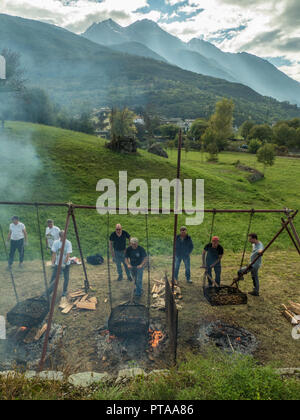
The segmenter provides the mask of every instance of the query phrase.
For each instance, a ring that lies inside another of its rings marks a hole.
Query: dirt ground
[[[200,256],[192,256],[192,284],[186,284],[182,266],[179,281],[183,296],[182,308],[179,312],[178,358],[184,357],[188,350],[195,350],[191,340],[196,334],[199,327],[203,322],[219,320],[246,328],[256,336],[260,345],[254,357],[261,363],[271,362],[281,367],[294,367],[300,365],[300,340],[294,340],[291,335],[292,327],[280,313],[280,305],[292,300],[300,303],[300,271],[299,256],[294,250],[282,252],[276,251],[266,254],[261,272],[261,296],[257,298],[249,296],[248,305],[216,307],[210,306],[204,297],[202,289],[203,273]],[[96,330],[106,325],[110,312],[108,293],[107,268],[106,264],[96,267],[88,266],[88,274],[91,288],[90,296],[98,296],[97,311],[72,310],[68,315],[61,314],[57,306],[54,315],[54,321],[65,327],[65,336],[60,350],[61,368],[72,372],[88,370],[103,371],[108,369],[97,357],[94,338]],[[39,295],[44,291],[41,261],[27,261],[22,271],[15,265],[14,272],[17,289],[20,300]],[[2,262],[0,266],[0,315],[5,315],[16,303],[9,272],[5,271],[6,265]],[[117,274],[114,264],[112,264],[112,285],[113,307],[130,299],[132,285],[125,279],[121,282],[116,282]],[[151,289],[154,280],[161,280],[166,272],[171,273],[171,257],[153,257],[151,261]],[[240,264],[240,255],[229,253],[224,257],[222,278],[223,284],[230,284]],[[81,266],[72,266],[71,270],[69,291],[75,291],[84,285],[84,276]],[[246,279],[241,285],[241,291],[252,291],[252,277],[248,275]],[[164,323],[165,313],[151,309],[151,318]],[[166,367],[167,360],[154,363],[153,368]],[[147,291],[147,272],[144,276],[144,291]],[[141,303],[147,304],[147,293],[144,294]],[[51,268],[47,267],[48,282],[51,274]],[[60,297],[62,281],[61,280],[58,297],[58,302]]]

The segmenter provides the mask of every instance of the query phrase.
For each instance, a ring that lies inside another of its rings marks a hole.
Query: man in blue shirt
[[[126,249],[125,256],[125,261],[128,268],[131,272],[134,279],[135,277],[136,285],[135,292],[135,296],[141,297],[143,293],[143,274],[144,268],[148,261],[147,254],[144,248],[139,245],[137,238],[130,238],[130,246]]]
[[[258,235],[255,233],[251,233],[249,236],[249,241],[252,245],[252,251],[250,261],[251,259],[251,263],[261,254],[263,253],[264,247],[262,243],[258,240]],[[253,282],[254,288],[253,292],[248,292],[253,296],[259,296],[259,278],[258,273],[260,268],[262,264],[262,258],[260,257],[251,268],[251,274]]]

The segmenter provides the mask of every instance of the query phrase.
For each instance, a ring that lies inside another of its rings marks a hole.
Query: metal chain
[[[250,233],[251,225],[252,227],[252,222],[255,212],[255,211],[253,208],[252,211],[250,215],[249,225],[248,228],[245,243],[243,252],[240,266],[240,270],[243,267],[244,263],[244,262],[246,251],[247,246],[248,242],[248,238]]]
[[[110,259],[109,241],[109,237],[110,223],[109,211],[108,210],[107,217],[107,260],[108,278],[108,282],[109,296],[110,306],[112,311],[113,306],[112,297],[112,291],[111,278]]]
[[[40,222],[39,209],[39,207],[36,203],[36,212],[38,229],[40,246],[42,261],[43,274],[44,278],[44,282],[47,300],[50,305],[50,298],[48,290],[47,276],[46,271],[45,260],[43,246],[42,242],[42,238]]]

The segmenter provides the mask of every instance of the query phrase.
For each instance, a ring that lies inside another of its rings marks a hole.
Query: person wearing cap
[[[59,236],[60,230],[57,226],[54,225],[54,221],[51,219],[50,218],[47,222],[47,226],[45,235],[46,237],[46,249],[51,251],[50,252],[52,253],[51,249],[53,245],[54,241],[59,240]]]
[[[19,267],[22,268],[24,259],[24,246],[28,244],[28,238],[26,228],[24,224],[20,222],[18,216],[12,216],[12,222],[9,227],[9,232],[7,240],[8,244],[10,241],[10,250],[7,270],[11,270],[13,263],[16,250],[18,250],[19,256]]]
[[[183,225],[180,229],[180,234],[176,238],[176,250],[175,267],[175,271],[174,276],[177,283],[178,279],[178,276],[181,263],[183,260],[185,267],[185,274],[187,283],[192,283],[191,277],[190,264],[190,256],[194,248],[192,238],[188,235],[187,228]]]
[[[139,297],[142,296],[143,290],[143,274],[144,268],[147,262],[147,253],[143,247],[139,246],[137,238],[130,238],[130,246],[126,250],[125,257],[125,261],[127,266],[131,273],[133,278],[135,278],[136,282],[135,296]]]
[[[208,276],[208,282],[211,287],[213,283],[212,280],[212,269],[215,273],[215,282],[219,287],[221,284],[221,261],[224,254],[224,249],[220,244],[220,240],[218,236],[212,236],[212,242],[206,245],[203,252],[202,256],[203,264],[202,268],[206,269]]]
[[[53,242],[52,249],[52,262],[53,270],[48,291],[49,297],[53,293],[54,289],[57,272],[59,263],[62,245],[65,233],[64,231],[59,231],[59,239]],[[71,265],[70,256],[72,253],[72,243],[66,239],[65,244],[63,257],[62,262],[62,271],[64,276],[64,280],[62,297],[61,304],[66,303],[66,298],[68,289],[70,268]]]
[[[124,265],[125,271],[128,279],[130,282],[131,278],[130,272],[125,261],[126,243],[130,238],[130,234],[122,228],[121,224],[117,224],[114,232],[110,236],[110,250],[117,267],[118,277],[118,281],[123,281],[123,275],[122,264]]]

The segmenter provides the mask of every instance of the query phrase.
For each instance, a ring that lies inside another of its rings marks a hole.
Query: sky
[[[224,51],[233,52],[245,51],[267,59],[291,77],[300,82],[300,0],[130,0],[0,0],[0,12],[26,18],[35,19],[60,26],[79,34],[83,32],[93,23],[111,18],[121,25],[126,26],[137,20],[148,18],[156,22],[165,30],[186,42],[193,38],[200,38],[211,42]]]

